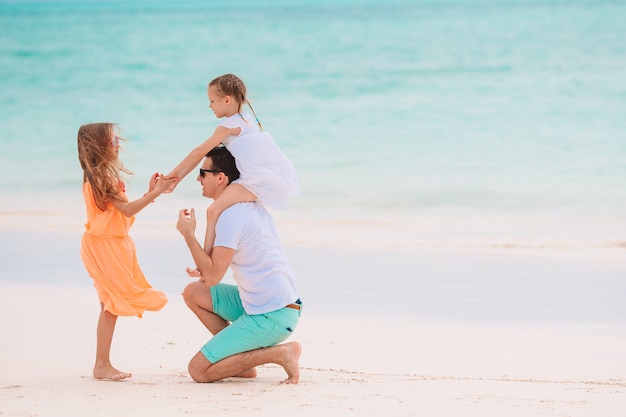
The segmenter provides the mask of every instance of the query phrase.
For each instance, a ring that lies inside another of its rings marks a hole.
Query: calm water
[[[493,216],[530,219],[549,216],[586,224],[601,222],[607,240],[621,238],[626,226],[626,3],[619,1],[426,0],[398,1],[324,1],[221,2],[217,7],[198,2],[10,2],[0,1],[0,161],[0,211],[54,211],[83,204],[80,195],[81,174],[76,157],[76,131],[81,123],[106,120],[120,123],[122,135],[130,139],[121,158],[137,174],[131,178],[131,196],[142,194],[152,171],[167,172],[210,133],[217,123],[205,97],[206,84],[217,75],[230,71],[243,77],[258,116],[297,167],[303,195],[293,203],[292,214],[378,217],[449,216],[458,219]],[[194,178],[188,176],[175,193],[179,200],[199,198]]]

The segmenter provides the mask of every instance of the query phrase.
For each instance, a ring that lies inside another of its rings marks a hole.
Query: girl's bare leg
[[[234,204],[246,202],[253,202],[257,200],[257,197],[243,186],[237,183],[233,183],[228,186],[225,189],[222,193],[207,209],[207,222],[205,239],[204,244],[204,248],[207,253],[211,255],[215,237],[215,226],[219,217],[223,211]]]
[[[118,370],[111,365],[109,354],[117,317],[104,309],[101,303],[101,311],[98,322],[97,329],[97,339],[96,360],[93,371],[93,378],[105,380],[120,380],[128,378],[132,376],[130,373],[126,373]]]

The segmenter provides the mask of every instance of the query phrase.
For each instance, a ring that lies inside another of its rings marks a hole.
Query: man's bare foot
[[[120,371],[116,369],[109,365],[109,366],[94,367],[93,374],[94,379],[104,380],[117,381],[132,377],[132,374]]]
[[[300,375],[299,364],[299,360],[301,353],[301,346],[299,342],[291,342],[284,345],[282,345],[285,349],[283,361],[284,362],[280,364],[284,369],[289,377],[279,383],[283,384],[298,384]]]
[[[256,368],[251,368],[251,369],[244,371],[234,377],[243,378],[256,378],[257,376],[257,372]]]

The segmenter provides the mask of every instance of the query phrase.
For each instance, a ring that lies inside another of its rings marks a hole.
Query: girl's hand
[[[159,177],[160,176],[158,172],[152,175],[149,182],[149,187],[148,192],[150,192],[154,190]]]
[[[164,177],[164,178],[168,180],[171,179],[175,179],[174,183],[170,185],[170,186],[166,191],[165,189],[164,193],[171,193],[176,187],[178,183],[183,178],[179,178],[179,177],[175,172],[171,172],[171,173]]]
[[[178,177],[165,177],[163,174],[155,173],[151,178],[150,184],[151,190],[157,190],[161,194],[173,188],[178,181]]]

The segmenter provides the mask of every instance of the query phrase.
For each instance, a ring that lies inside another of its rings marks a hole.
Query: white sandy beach
[[[268,416],[275,417],[626,417],[626,99],[626,1],[448,0],[328,0],[221,2],[194,0],[0,0],[0,417]],[[179,296],[189,279],[184,271],[193,261],[175,226],[178,210],[193,207],[198,215],[206,206],[194,170],[171,193],[162,195],[139,214],[131,230],[141,267],[152,286],[168,293],[169,302],[162,311],[118,319],[111,352],[112,365],[134,376],[118,383],[92,379],[99,302],[78,253],[86,214],[81,189],[83,175],[77,156],[76,132],[83,123],[115,121],[124,140],[120,158],[135,175],[124,175],[131,201],[146,193],[152,172],[168,173],[220,124],[207,98],[207,83],[224,73],[235,73],[246,83],[246,98],[257,118],[296,167],[301,194],[286,212],[276,213],[277,226],[294,269],[305,309],[292,339],[302,344],[300,384],[280,385],[285,373],[276,364],[259,368],[256,380],[230,379],[212,384],[195,384],[187,374],[187,363],[210,336]]]
[[[302,342],[301,381],[297,386],[279,385],[284,373],[278,366],[261,367],[255,380],[230,379],[216,384],[195,384],[186,373],[187,362],[209,336],[178,295],[187,281],[182,271],[190,261],[177,231],[151,228],[150,222],[139,219],[131,233],[137,243],[139,259],[152,285],[167,291],[171,302],[159,313],[146,313],[143,319],[120,318],[113,343],[112,359],[115,366],[134,375],[124,382],[100,382],[91,377],[98,306],[96,295],[77,255],[81,228],[40,214],[14,222],[11,213],[3,213],[0,243],[0,315],[2,334],[0,341],[0,416],[254,415],[303,416],[385,415],[404,416],[622,416],[626,411],[626,265],[617,247],[599,253],[579,248],[544,251],[507,248],[438,250],[399,243],[381,248],[369,245],[346,244],[346,236],[354,232],[333,224],[334,235],[323,234],[328,242],[316,238],[322,231],[286,219],[278,226],[285,231],[287,250],[296,271],[305,307],[300,325],[291,339]],[[375,233],[376,225],[361,225],[361,233]]]

